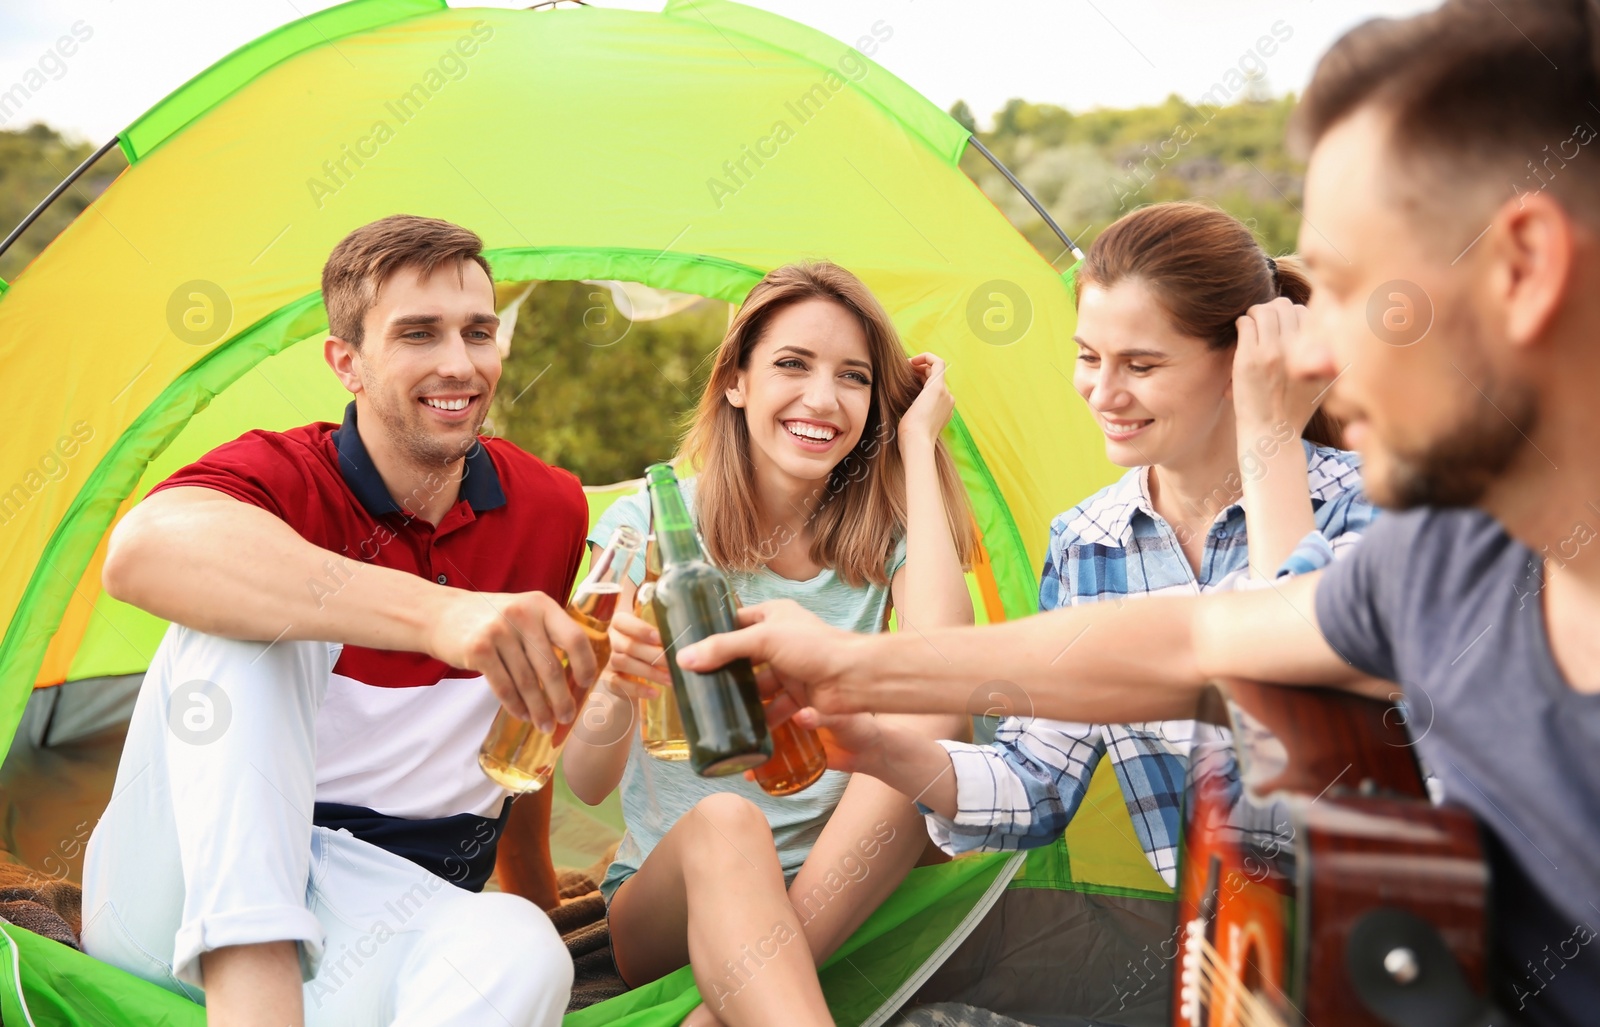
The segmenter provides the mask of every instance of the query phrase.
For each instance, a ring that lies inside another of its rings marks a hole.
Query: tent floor
[[[0,862],[21,862],[49,876],[80,884],[84,846],[109,801],[140,675],[89,680],[34,691],[0,773]]]

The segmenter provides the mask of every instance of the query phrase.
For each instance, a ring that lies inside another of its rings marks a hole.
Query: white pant
[[[203,1002],[200,954],[220,947],[281,940],[298,941],[308,1025],[557,1025],[568,1001],[574,967],[553,925],[538,907],[511,894],[467,892],[404,858],[311,822],[315,788],[315,723],[340,646],[317,642],[242,643],[172,625],[153,659],[133,713],[112,799],[88,842],[84,871],[84,948],[89,954],[178,993]]]

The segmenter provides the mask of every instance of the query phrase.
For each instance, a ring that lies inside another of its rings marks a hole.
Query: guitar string
[[[1202,995],[1208,999],[1215,995],[1218,986],[1235,998],[1239,1013],[1238,1022],[1245,1027],[1284,1027],[1283,1021],[1257,994],[1246,988],[1236,972],[1224,964],[1220,954],[1208,939],[1201,937],[1200,942],[1202,984],[1212,987],[1201,987]]]
[[[1197,994],[1197,1004],[1215,1006],[1226,1001],[1229,996],[1236,997],[1235,1005],[1240,1007],[1233,1018],[1236,1022],[1241,1015],[1252,1021],[1247,1027],[1255,1027],[1253,1013],[1243,1008],[1243,1000],[1239,997],[1241,985],[1236,976],[1212,962],[1210,956],[1202,950],[1201,959],[1197,967],[1198,978],[1195,982]],[[1212,1009],[1212,1014],[1217,1015],[1220,1010]]]
[[[1202,987],[1202,1001],[1214,1004],[1219,998],[1218,992],[1233,996],[1236,1000],[1236,1007],[1228,1022],[1243,1027],[1284,1027],[1283,1022],[1270,1014],[1256,1011],[1245,996],[1249,993],[1242,990],[1237,978],[1231,975],[1219,975],[1215,979],[1208,977],[1204,983],[1217,985],[1213,991]]]
[[[1283,1022],[1275,1013],[1265,1006],[1257,996],[1244,987],[1236,975],[1222,967],[1207,967],[1208,972],[1205,983],[1212,986],[1206,998],[1215,1000],[1219,991],[1226,997],[1232,997],[1235,1001],[1235,1013],[1233,1021],[1246,1027],[1283,1027]]]
[[[1224,964],[1218,951],[1204,936],[1198,936],[1193,939],[1199,945],[1197,969],[1201,978],[1196,982],[1200,1000],[1207,1003],[1223,992],[1241,994],[1243,986],[1237,975]]]
[[[1259,1010],[1253,1005],[1248,992],[1244,990],[1236,975],[1209,967],[1202,985],[1213,985],[1209,988],[1201,986],[1201,1000],[1214,1005],[1220,998],[1231,996],[1236,1000],[1232,1015],[1227,1022],[1245,1027],[1283,1027],[1283,1023],[1269,1012]]]
[[[1274,1020],[1263,1020],[1242,998],[1226,1022],[1241,1027],[1282,1027],[1281,1022]],[[1217,997],[1213,994],[1203,995],[1203,1000],[1214,1003]],[[1219,989],[1239,995],[1235,986]]]
[[[1236,974],[1227,968],[1213,963],[1203,964],[1202,972],[1205,976],[1204,984],[1211,987],[1201,989],[1208,999],[1220,997],[1233,997],[1236,1010],[1234,1020],[1245,1027],[1283,1027],[1283,1021],[1252,992],[1245,987]]]

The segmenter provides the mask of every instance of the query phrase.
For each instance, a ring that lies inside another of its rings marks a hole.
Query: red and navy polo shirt
[[[210,488],[274,513],[312,544],[331,551],[322,575],[305,586],[318,599],[334,594],[363,563],[422,575],[445,586],[484,592],[542,591],[565,602],[583,555],[589,510],[576,476],[546,464],[504,439],[481,437],[465,458],[458,500],[436,526],[407,513],[386,488],[357,431],[355,402],[350,402],[342,425],[320,422],[281,433],[255,430],[213,450],[150,491],[188,485]],[[476,754],[500,705],[482,675],[448,666],[426,655],[345,645],[339,653],[316,724],[315,824],[348,830],[469,890],[480,890],[493,868],[495,846],[509,808],[506,792],[481,773]],[[422,489],[447,486],[443,470]]]

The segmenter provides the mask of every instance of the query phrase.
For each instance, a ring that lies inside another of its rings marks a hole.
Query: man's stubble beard
[[[1422,506],[1460,508],[1476,506],[1523,452],[1540,419],[1534,388],[1525,382],[1500,377],[1483,356],[1482,336],[1469,314],[1463,313],[1455,325],[1440,325],[1440,340],[1460,339],[1456,364],[1465,379],[1460,384],[1469,398],[1465,412],[1450,429],[1420,452],[1390,451],[1391,470],[1372,497],[1384,506],[1403,510]]]
[[[380,428],[400,455],[415,466],[432,469],[450,467],[465,456],[477,443],[478,433],[487,416],[491,394],[488,389],[481,390],[486,402],[471,425],[470,434],[458,441],[446,441],[431,433],[422,420],[425,416],[414,402],[417,397],[406,397],[405,410],[390,408],[387,399],[378,401],[377,396],[387,396],[363,371],[362,377],[372,410],[377,417]],[[472,388],[468,382],[463,388]]]

